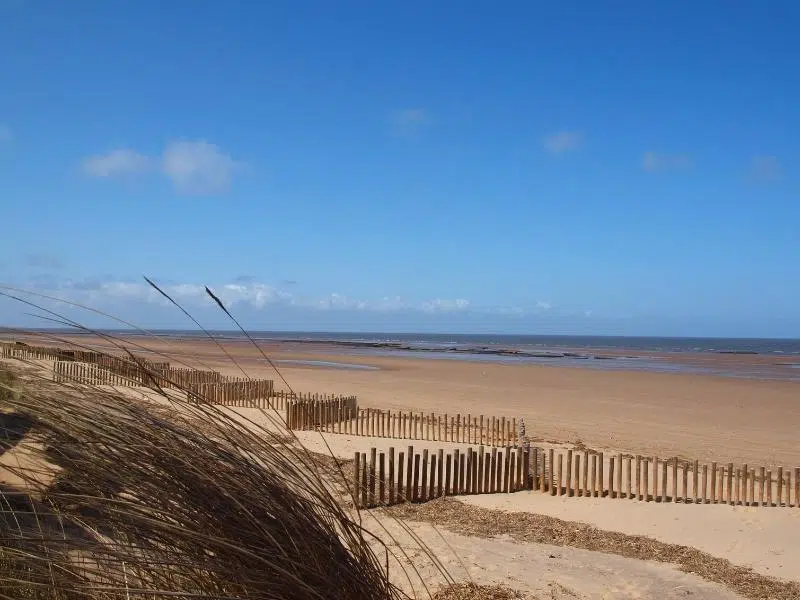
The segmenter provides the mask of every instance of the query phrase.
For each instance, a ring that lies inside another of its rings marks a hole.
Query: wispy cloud
[[[752,176],[759,181],[766,182],[774,182],[780,180],[783,174],[781,165],[776,156],[768,155],[754,156],[751,162],[750,168]]]
[[[201,195],[220,193],[229,188],[233,175],[243,164],[235,160],[215,145],[203,140],[190,141],[178,140],[167,144],[161,156],[148,156],[131,149],[117,149],[105,154],[92,156],[83,160],[82,164],[83,172],[92,177],[111,178],[127,177],[150,173],[160,173],[167,177],[180,193]]]
[[[582,143],[583,139],[580,133],[572,131],[560,131],[547,136],[542,141],[544,147],[547,152],[555,155],[559,155],[578,148]]]
[[[663,154],[650,151],[644,153],[642,160],[642,168],[648,172],[654,172],[685,169],[692,166],[691,158],[685,154]]]
[[[536,308],[545,311],[549,310],[553,308],[553,306],[550,302],[539,300],[536,304]]]
[[[229,307],[244,306],[259,310],[275,307],[291,307],[316,311],[346,310],[350,311],[450,313],[470,309],[470,303],[464,299],[435,299],[418,302],[410,301],[401,297],[383,297],[372,299],[358,299],[336,292],[321,296],[307,296],[288,291],[280,287],[254,281],[239,281],[209,287]],[[48,292],[63,298],[92,305],[107,300],[113,301],[128,300],[159,304],[165,304],[165,299],[145,282],[116,280],[104,278],[97,278],[82,280],[56,280],[50,277],[45,283],[35,278],[31,278],[31,284],[39,289],[46,287]],[[204,285],[195,283],[173,283],[162,285],[165,292],[188,307],[194,307],[209,302]]]
[[[192,194],[209,194],[218,193],[227,189],[230,185],[233,173],[243,165],[234,160],[215,145],[200,139],[200,141],[178,141],[168,144],[164,151],[162,165],[164,173],[170,178],[177,189],[182,192]]]
[[[94,177],[111,178],[141,174],[151,170],[154,165],[152,160],[148,157],[130,149],[117,149],[106,154],[90,156],[83,160],[82,165],[83,169],[86,174]]]

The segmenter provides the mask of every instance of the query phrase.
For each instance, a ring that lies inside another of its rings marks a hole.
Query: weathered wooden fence
[[[317,430],[335,433],[343,433],[344,424],[351,422],[358,410],[356,396],[326,396],[310,395],[306,399],[296,395],[294,399],[288,399],[285,405],[287,426],[291,429],[298,430]]]
[[[556,496],[637,500],[647,502],[667,502],[689,504],[722,504],[751,506],[800,507],[800,467],[790,468],[711,463],[707,464],[675,458],[667,459],[619,454],[607,456],[602,452],[529,448],[507,448],[498,452],[493,448],[491,454],[482,447],[476,451],[471,448],[444,456],[443,452],[415,454],[410,445],[408,455],[398,454],[396,467],[393,447],[388,451],[388,470],[384,453],[372,449],[369,455],[356,453],[354,468],[354,493],[358,506],[365,507],[407,501],[423,501],[444,495],[506,492],[533,490]],[[405,492],[402,487],[403,471],[406,479]]]
[[[31,346],[20,342],[0,343],[0,355],[3,358],[12,358],[24,360],[56,360],[63,356],[67,356],[64,352],[69,352],[60,348],[43,346]]]
[[[408,446],[407,452],[399,452],[396,457],[394,448],[389,448],[388,455],[371,448],[368,459],[366,453],[356,453],[353,466],[353,496],[356,506],[363,508],[406,502],[421,502],[444,496],[469,494],[504,493],[513,492],[531,488],[529,452],[521,447],[493,448],[489,450],[482,446],[476,450],[470,447],[465,450],[455,449],[447,454],[442,448],[435,452],[427,450],[415,451],[413,446]]]
[[[203,383],[188,385],[187,400],[194,402],[201,401],[219,405],[264,408],[276,408],[270,401],[273,394],[273,380],[262,380],[238,378],[228,378],[224,381],[213,383]]]
[[[342,432],[351,435],[400,439],[452,442],[470,444],[501,447],[518,445],[519,439],[516,418],[478,416],[458,414],[454,415],[408,411],[389,411],[362,407],[350,422],[345,423]]]
[[[67,361],[57,361],[54,363],[53,380],[58,383],[72,383],[84,385],[111,385],[121,387],[131,385],[131,381],[127,376],[115,373],[97,364]]]

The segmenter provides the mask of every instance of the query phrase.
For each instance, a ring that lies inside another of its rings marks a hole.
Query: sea
[[[207,333],[199,330],[149,330],[148,335],[176,338],[202,338],[210,334],[219,339],[244,341],[248,337],[259,342],[282,342],[313,345],[314,354],[331,354],[330,360],[277,359],[278,363],[352,369],[376,369],[367,362],[359,362],[359,357],[389,356],[491,363],[544,365],[571,368],[701,374],[742,378],[779,380],[800,382],[800,339],[596,336],[415,333],[354,332],[248,331],[247,336],[240,331],[215,330]],[[131,330],[107,332],[131,335]],[[728,360],[722,360],[722,355],[728,355]],[[346,356],[347,360],[332,358]]]
[[[671,352],[794,355],[800,356],[800,339],[778,338],[721,338],[601,336],[480,334],[414,333],[384,333],[313,332],[291,331],[282,332],[266,331],[248,331],[248,335],[257,340],[312,342],[326,342],[374,345],[389,344],[405,345],[423,349],[462,347],[516,348],[543,351],[558,351],[570,349],[658,352]],[[176,337],[193,336],[204,337],[205,333],[195,330],[162,330],[153,333]],[[216,338],[239,338],[245,336],[240,331],[211,331]]]

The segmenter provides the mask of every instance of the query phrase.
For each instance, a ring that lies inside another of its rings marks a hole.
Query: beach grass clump
[[[527,597],[518,591],[503,585],[480,585],[472,583],[455,583],[447,586],[439,590],[432,596],[433,600],[523,600]]]
[[[0,467],[0,598],[71,600],[190,598],[307,599],[389,599],[401,597],[360,527],[302,448],[289,442],[285,430],[247,427],[209,404],[178,405],[140,399],[106,388],[28,381],[19,389],[12,374],[0,368],[3,419],[0,425],[5,459]]]

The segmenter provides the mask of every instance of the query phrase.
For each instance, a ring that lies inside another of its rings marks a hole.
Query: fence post
[[[399,451],[398,458],[397,481],[397,501],[402,502],[408,498],[406,496],[407,492],[404,492],[403,486],[404,468],[404,453]]]
[[[366,454],[362,452],[361,459],[361,465],[362,483],[361,492],[362,506],[366,508],[369,505],[368,500],[369,483],[368,482],[368,468]]]
[[[566,493],[567,497],[572,496],[572,474],[573,456],[573,452],[572,448],[567,450],[566,467]]]
[[[395,503],[396,496],[395,495],[395,452],[394,447],[389,447],[388,468],[388,480],[389,488],[388,493],[389,495],[388,500],[388,504],[391,505]]]
[[[452,456],[449,452],[446,457],[446,475],[444,483],[444,495],[451,495],[452,467]]]
[[[442,480],[443,476],[443,449],[439,448],[437,454],[438,454],[437,459],[437,497],[441,497],[443,493],[443,484]]]
[[[414,460],[414,453],[413,446],[408,446],[408,460],[406,478],[406,499],[412,502],[415,498],[414,494],[417,493],[412,488],[413,482]]]
[[[427,497],[430,501],[435,498],[435,479],[437,464],[437,456],[431,452],[430,457],[430,473],[428,485],[428,493]]]
[[[353,491],[353,500],[355,508],[361,508],[359,500],[360,498],[360,453],[355,451],[354,460]]]

